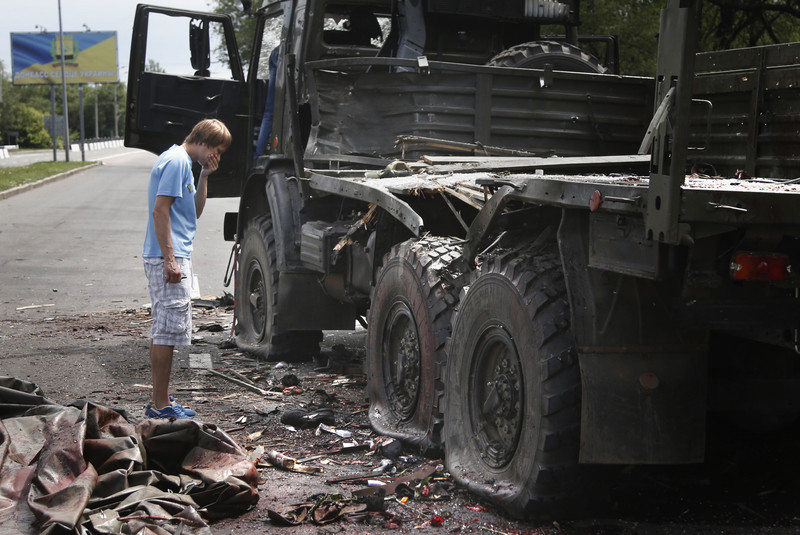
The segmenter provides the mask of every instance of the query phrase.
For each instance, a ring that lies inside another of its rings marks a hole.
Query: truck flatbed
[[[367,178],[374,171],[362,170],[331,171],[309,170],[311,188],[315,190],[371,202],[393,213],[417,236],[424,227],[423,219],[402,199],[422,195],[446,195],[480,209],[498,187],[509,186],[515,189],[510,198],[528,202],[539,202],[554,206],[643,215],[646,209],[650,179],[648,175],[622,173],[602,174],[543,174],[548,167],[586,167],[588,161],[595,162],[601,169],[613,163],[627,162],[641,164],[644,158],[639,155],[599,158],[549,158],[423,157],[422,161],[407,164],[414,174],[379,178]],[[744,224],[775,224],[779,222],[785,226],[800,225],[800,214],[794,194],[800,194],[800,181],[763,178],[728,178],[699,175],[687,175],[681,189],[683,199],[681,221],[693,223]],[[512,172],[516,169],[527,169],[529,172]]]

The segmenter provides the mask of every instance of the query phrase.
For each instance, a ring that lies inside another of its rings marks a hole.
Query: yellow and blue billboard
[[[63,48],[59,33],[45,32],[36,33],[11,33],[13,85],[49,84],[62,84],[62,48],[64,63],[64,78],[68,84],[97,83],[118,83],[118,71],[117,32],[63,32]]]

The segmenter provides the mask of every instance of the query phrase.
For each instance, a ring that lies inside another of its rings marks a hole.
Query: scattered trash
[[[319,435],[321,431],[327,432],[338,436],[342,438],[351,438],[353,434],[349,431],[337,429],[330,427],[324,423],[320,423],[315,434]]]
[[[257,393],[264,396],[269,396],[270,393],[254,385],[248,383],[239,379],[235,378],[213,369],[209,368],[207,371],[222,378],[239,385],[247,389]]]
[[[434,464],[430,464],[421,468],[412,474],[400,477],[397,478],[383,486],[387,496],[393,495],[398,486],[415,480],[421,480],[429,477],[437,471],[439,465]],[[361,497],[370,495],[374,493],[376,489],[375,487],[367,487],[353,492],[353,495]]]
[[[272,450],[266,453],[266,462],[271,466],[281,468],[292,472],[309,473],[320,473],[323,471],[322,467],[301,465],[295,458],[290,457],[275,450]]]
[[[327,524],[346,516],[354,518],[366,518],[368,514],[379,514],[394,518],[382,509],[371,509],[369,504],[337,495],[324,495],[316,501],[291,505],[278,509],[268,509],[268,517],[278,525],[285,525],[296,526],[308,520],[317,525]]]
[[[223,296],[219,297],[219,306],[224,307],[232,307],[236,304],[233,295],[228,292],[223,292]]]
[[[428,501],[441,501],[450,500],[450,493],[438,483],[429,483],[422,486],[421,487],[419,492],[422,498]]]
[[[233,349],[237,348],[235,341],[231,340],[226,340],[222,342],[217,346],[221,349]]]
[[[466,508],[475,512],[486,512],[490,510],[490,508],[486,506],[465,506]]]
[[[54,302],[49,304],[30,305],[26,306],[18,307],[17,306],[16,311],[20,311],[48,307],[53,307],[55,306]]]
[[[396,160],[387,165],[382,171],[368,171],[364,173],[365,178],[385,178],[399,176],[408,176],[412,174],[412,171],[408,164],[400,160]]]
[[[296,460],[278,452],[274,450],[267,453],[267,458],[270,463],[276,466],[288,469],[292,469],[296,463]]]
[[[286,387],[297,386],[300,382],[298,378],[295,374],[285,374],[281,379],[281,384]]]
[[[395,473],[396,471],[396,467],[391,459],[383,459],[379,464],[372,472],[378,474]]]
[[[282,414],[280,419],[281,423],[301,429],[307,429],[316,427],[320,424],[335,425],[335,419],[333,411],[329,409],[319,409],[310,412],[303,410],[293,410],[287,411]]]
[[[397,460],[402,452],[402,444],[396,439],[388,437],[379,437],[373,441],[372,448],[372,452],[377,452],[389,459]]]
[[[203,325],[199,325],[198,328],[199,331],[217,332],[221,332],[224,331],[224,327],[221,325],[217,323],[213,323],[211,324]]]
[[[431,519],[430,521],[430,525],[435,527],[439,527],[443,525],[444,523],[444,519],[442,516],[438,515],[434,515]]]

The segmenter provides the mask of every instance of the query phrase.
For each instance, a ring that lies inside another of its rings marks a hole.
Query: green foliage
[[[95,162],[39,162],[27,166],[0,168],[0,191],[2,191],[25,184],[35,182],[41,179],[91,164]]]
[[[253,38],[255,34],[257,21],[255,14],[256,9],[260,2],[253,2],[253,7],[250,13],[246,13],[242,7],[241,0],[216,0],[212,5],[213,13],[229,15],[232,19],[239,52],[244,71],[247,72],[251,59],[253,48]],[[219,60],[227,64],[228,56],[227,50],[225,47],[224,36],[220,35],[221,43],[214,52]]]
[[[52,140],[50,134],[44,129],[43,115],[41,112],[29,106],[23,104],[18,106],[15,110],[14,118],[15,122],[10,123],[10,129],[19,131],[19,145],[23,147],[38,148],[46,148],[52,145]]]
[[[51,116],[51,87],[46,85],[29,85],[17,86],[12,84],[11,74],[5,70],[4,64],[0,60],[0,80],[3,100],[0,104],[0,144],[7,144],[7,131],[20,131],[20,144],[26,147],[50,146],[52,140],[43,145],[41,135],[30,129],[30,135],[22,140],[22,129],[19,125],[21,115],[28,120],[31,118],[28,111],[23,111],[23,106],[35,110],[40,114],[39,121],[43,115]],[[87,140],[95,137],[106,138],[122,135],[124,128],[124,116],[126,93],[125,84],[93,84],[84,86],[84,135]],[[80,99],[78,85],[68,84],[67,88],[68,118],[71,141],[77,141],[80,136]],[[57,115],[63,115],[62,96],[62,89],[60,85],[55,88],[55,106]],[[98,130],[95,132],[95,92],[97,92],[97,118]],[[40,130],[50,139],[42,122]],[[118,118],[115,124],[115,110]],[[117,105],[115,106],[115,91]]]
[[[665,4],[664,0],[640,0],[630,1],[588,0],[581,4],[581,34],[590,35],[618,35],[620,54],[620,72],[624,74],[653,76],[656,69],[660,9]]]
[[[699,33],[701,50],[706,51],[757,46],[778,43],[792,42],[800,40],[800,4],[795,0],[699,0],[700,24]]]
[[[698,51],[710,51],[800,41],[800,3],[796,0],[697,0],[698,10]],[[621,72],[625,74],[653,76],[656,68],[661,9],[667,5],[667,0],[584,0],[581,5],[581,34],[604,34],[617,35],[619,40]]]
[[[148,72],[166,73],[166,71],[156,60],[152,59],[148,59],[147,64],[144,70]]]

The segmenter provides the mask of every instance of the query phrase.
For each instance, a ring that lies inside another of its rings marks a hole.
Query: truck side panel
[[[399,135],[411,135],[522,150],[542,155],[579,156],[635,153],[646,129],[653,106],[653,81],[649,79],[533,70],[431,63],[429,70],[394,73],[366,69],[370,60],[311,62],[313,127],[311,140],[306,150],[306,158],[323,159],[327,156],[355,155],[387,158],[412,157],[453,152],[429,147],[421,151],[403,151],[395,142]]]
[[[697,55],[694,97],[711,102],[710,125],[706,125],[708,113],[707,106],[695,104],[691,145],[703,150],[690,150],[690,162],[697,164],[711,164],[718,175],[731,176],[741,169],[752,176],[790,179],[800,176],[800,99],[797,89],[800,79],[800,67],[797,63],[800,52],[800,43],[722,51]],[[711,175],[707,167],[701,167],[701,171]]]

